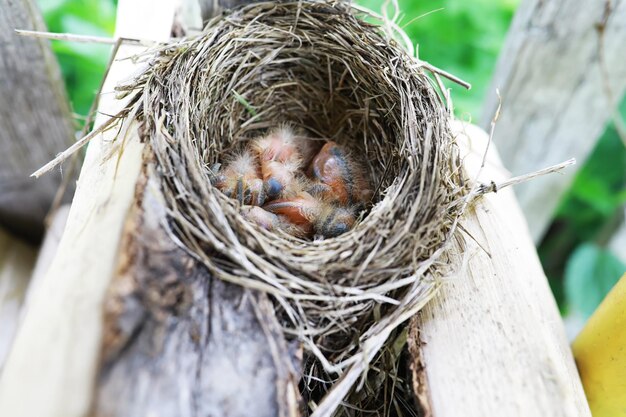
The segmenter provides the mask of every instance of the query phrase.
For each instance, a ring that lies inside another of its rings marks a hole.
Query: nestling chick
[[[260,227],[269,231],[282,231],[288,234],[298,237],[306,238],[306,232],[296,225],[291,223],[282,216],[277,215],[256,206],[243,206],[241,209],[241,214],[247,219],[258,225]]]
[[[310,190],[313,194],[318,195],[323,199],[345,205],[364,205],[371,200],[372,194],[364,170],[354,160],[343,147],[332,141],[326,143],[312,161],[308,171],[309,176],[313,179],[314,184]]]
[[[295,225],[304,232],[306,237],[318,236],[325,237],[336,237],[346,232],[352,228],[355,222],[355,214],[351,209],[337,206],[324,201],[316,197],[305,191],[302,191],[288,198],[280,199],[266,203],[263,208],[272,213],[283,216],[291,223]]]
[[[314,231],[313,226],[316,218],[321,212],[321,202],[306,192],[300,192],[288,198],[279,199],[266,203],[263,208],[272,213],[283,216],[291,223],[301,228],[306,236],[312,236]]]
[[[299,171],[303,166],[304,159],[310,159],[311,149],[310,141],[297,135],[289,126],[284,126],[271,132],[266,136],[255,140],[252,144],[252,148],[259,160],[263,182],[268,199],[278,198],[285,194],[291,183],[293,183],[299,175]]]
[[[259,164],[249,151],[245,151],[233,159],[228,164],[216,177],[214,185],[223,192],[226,196],[236,199],[242,204],[246,204],[258,206],[262,205],[266,199],[266,195],[264,189]]]
[[[329,204],[326,204],[315,222],[314,227],[316,235],[326,238],[336,237],[347,232],[352,229],[356,221],[355,211],[350,208],[340,207]]]

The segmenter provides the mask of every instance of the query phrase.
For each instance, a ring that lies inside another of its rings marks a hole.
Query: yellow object
[[[626,417],[626,275],[624,275],[598,307],[572,345],[573,351],[593,417]]]

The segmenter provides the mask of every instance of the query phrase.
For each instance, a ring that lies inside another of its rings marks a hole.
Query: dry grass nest
[[[363,13],[341,2],[297,2],[293,3],[257,3],[212,20],[200,35],[159,46],[143,56],[150,65],[139,77],[119,89],[135,96],[130,110],[142,121],[144,137],[154,152],[157,170],[168,209],[170,231],[176,240],[220,279],[271,294],[287,334],[302,341],[313,359],[307,370],[328,376],[362,374],[395,329],[428,301],[449,269],[446,244],[456,237],[456,226],[467,192],[454,139],[448,125],[449,107],[441,92],[437,76],[427,72],[420,61],[412,57],[379,26],[365,21]],[[334,140],[364,158],[375,191],[373,204],[362,212],[357,225],[345,235],[319,241],[307,241],[262,230],[242,217],[237,202],[228,198],[211,185],[213,165],[252,139],[285,122],[313,137]],[[356,376],[341,379],[346,387],[354,384]]]

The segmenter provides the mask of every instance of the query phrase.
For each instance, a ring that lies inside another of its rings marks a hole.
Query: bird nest
[[[461,170],[457,149],[448,124],[450,109],[437,86],[439,80],[386,33],[385,27],[368,22],[362,11],[344,3],[303,1],[291,3],[257,3],[212,20],[200,35],[156,47],[146,55],[149,67],[122,91],[134,94],[133,111],[142,122],[143,138],[151,145],[169,215],[169,227],[176,240],[217,278],[269,294],[276,303],[286,334],[303,342],[310,358],[307,372],[333,378],[344,373],[342,392],[347,394],[357,378],[345,375],[361,375],[400,323],[413,315],[432,297],[442,276],[450,272],[446,256],[447,243],[454,239],[467,188]],[[239,204],[212,186],[215,164],[250,141],[285,122],[315,138],[334,141],[362,157],[374,191],[373,203],[361,213],[354,228],[341,236],[320,240],[307,240],[262,229],[241,216]]]

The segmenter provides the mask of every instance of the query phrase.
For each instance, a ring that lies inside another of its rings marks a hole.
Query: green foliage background
[[[554,216],[554,222],[538,250],[543,264],[560,307],[564,313],[571,312],[585,318],[590,314],[626,268],[620,261],[605,248],[608,238],[620,220],[618,216],[626,199],[626,151],[614,127],[610,125],[581,169]],[[481,106],[486,94],[495,94],[488,90],[490,79],[508,28],[519,0],[398,0],[402,16],[399,23],[417,46],[419,57],[472,83],[470,92],[451,84],[457,114],[468,120],[476,120],[481,114]],[[77,115],[86,115],[101,81],[109,56],[111,47],[89,44],[53,42],[52,46],[60,62],[71,102]],[[37,0],[50,31],[103,36],[112,36],[114,29],[116,0]],[[359,4],[378,12],[382,6],[381,0],[360,0]],[[621,113],[626,116],[626,100]]]
[[[100,85],[110,55],[111,47],[106,45],[98,44],[70,42],[52,42],[52,48],[59,61],[73,108],[76,115],[85,116],[88,112]],[[48,30],[56,32],[98,36],[112,36],[115,28],[116,2],[109,0],[41,0],[37,2],[43,14]]]

